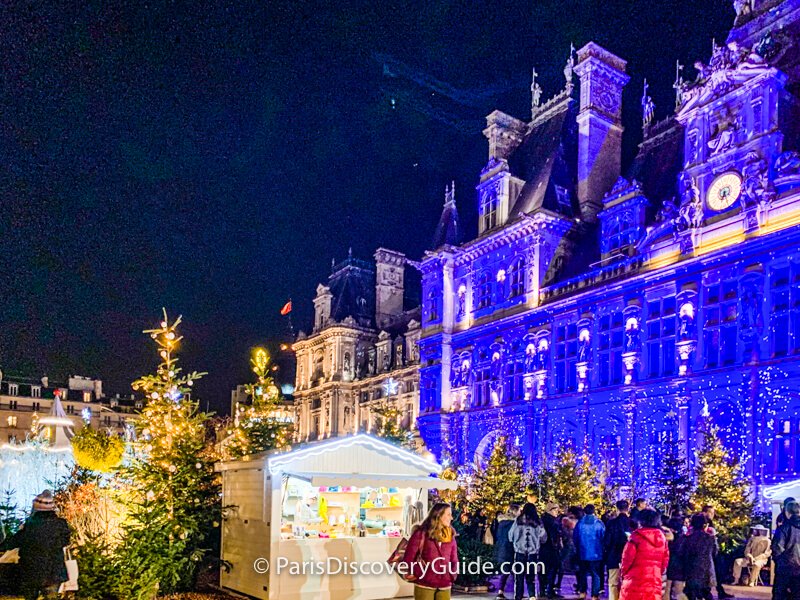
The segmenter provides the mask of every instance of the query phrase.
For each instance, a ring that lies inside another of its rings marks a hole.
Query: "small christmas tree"
[[[584,506],[591,503],[599,507],[602,505],[602,498],[597,485],[598,470],[587,454],[579,459],[577,455],[572,449],[565,447],[557,452],[552,470],[550,495],[552,500],[564,508],[571,506]]]
[[[137,440],[132,463],[122,472],[131,485],[127,500],[128,518],[123,527],[123,542],[119,558],[120,584],[119,596],[133,600],[148,600],[156,595],[191,589],[200,562],[211,549],[214,527],[218,526],[220,485],[213,469],[215,458],[206,439],[206,415],[198,411],[197,402],[188,397],[193,385],[204,373],[182,374],[174,354],[181,339],[177,334],[180,317],[171,324],[165,311],[160,327],[147,332],[158,345],[161,361],[155,374],[144,376],[133,383],[133,388],[144,393],[147,401],[136,423]]]
[[[693,491],[693,478],[684,454],[680,448],[680,442],[675,436],[669,436],[662,444],[661,464],[655,479],[656,490],[655,503],[658,508],[667,514],[671,514],[675,510],[686,511]]]
[[[245,406],[239,405],[233,419],[233,426],[223,444],[224,458],[238,458],[276,448],[283,449],[290,446],[294,432],[293,424],[280,414],[281,402],[280,391],[269,374],[270,370],[270,359],[266,350],[260,348],[255,350],[251,363],[257,380],[245,386],[245,392],[250,400],[249,405]]]
[[[405,445],[408,441],[408,437],[407,432],[402,429],[400,425],[401,412],[394,402],[384,401],[371,409],[375,416],[375,424],[372,433],[377,436],[382,438],[387,441],[400,445]]]
[[[472,483],[467,501],[467,509],[474,515],[479,515],[483,510],[488,522],[493,521],[498,513],[506,511],[510,503],[519,503],[523,497],[523,461],[519,451],[516,447],[507,443],[507,439],[503,436],[499,436],[495,442],[489,460],[485,466],[477,465],[472,476]]]
[[[702,448],[697,455],[696,481],[697,485],[691,501],[699,509],[706,505],[712,506],[715,510],[714,525],[722,551],[726,552],[744,541],[753,513],[754,503],[750,496],[750,486],[736,457],[731,455],[719,439],[718,428],[711,426],[704,431]]]

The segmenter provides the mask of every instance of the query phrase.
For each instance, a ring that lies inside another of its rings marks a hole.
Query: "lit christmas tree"
[[[686,458],[680,447],[680,442],[675,436],[668,436],[662,445],[661,464],[655,478],[656,493],[654,501],[658,509],[668,514],[675,510],[685,511],[688,507],[694,486],[691,471],[687,464]]]
[[[181,339],[177,334],[180,317],[170,324],[165,311],[159,328],[147,331],[159,347],[161,362],[155,374],[144,376],[133,383],[133,388],[144,393],[147,401],[136,423],[137,440],[132,463],[123,472],[131,487],[127,503],[129,514],[125,524],[119,562],[121,597],[138,600],[150,599],[157,595],[190,589],[201,560],[209,553],[220,512],[220,486],[213,470],[214,457],[206,440],[207,415],[199,412],[197,403],[189,397],[193,383],[205,374],[194,372],[183,376],[173,355]]]
[[[557,503],[564,508],[572,506],[584,506],[591,503],[598,507],[602,507],[602,494],[597,484],[598,476],[598,471],[588,455],[584,455],[579,459],[576,453],[568,448],[562,448],[556,455],[549,481],[548,499]]]
[[[714,525],[723,553],[744,541],[751,521],[754,505],[750,495],[750,487],[738,459],[730,454],[720,441],[717,427],[709,427],[704,433],[703,447],[697,454],[696,482],[697,486],[691,500],[699,510],[705,505],[713,506],[716,511]]]
[[[375,423],[372,433],[377,436],[389,442],[401,445],[407,445],[409,437],[408,432],[404,431],[400,425],[401,411],[397,408],[396,403],[386,402],[382,402],[371,409],[375,416]]]
[[[470,513],[476,515],[484,511],[489,523],[496,517],[497,513],[506,511],[510,503],[518,503],[524,498],[523,491],[523,461],[519,451],[515,446],[508,444],[505,437],[501,436],[496,439],[489,459],[485,466],[477,465],[472,475],[471,485],[467,499],[467,507]]]
[[[290,447],[294,431],[293,424],[282,415],[280,390],[269,375],[270,369],[270,359],[266,350],[259,348],[254,353],[251,363],[257,380],[245,386],[245,392],[251,401],[248,406],[239,405],[233,419],[233,426],[228,432],[230,436],[224,440],[223,447],[224,457],[233,459],[273,449],[284,449]]]

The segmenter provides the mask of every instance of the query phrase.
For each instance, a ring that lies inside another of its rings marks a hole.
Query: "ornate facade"
[[[295,399],[295,421],[299,440],[312,440],[374,430],[376,424],[376,407],[396,407],[400,412],[400,427],[409,430],[414,429],[419,408],[418,340],[421,332],[419,307],[406,310],[404,303],[406,258],[402,253],[378,248],[373,264],[350,257],[333,268],[327,285],[319,284],[314,302],[315,318],[312,333],[307,336],[301,332],[293,346],[297,360]]]
[[[547,460],[563,444],[587,451],[606,464],[618,482],[646,488],[659,464],[661,443],[672,435],[692,462],[703,424],[719,425],[723,440],[742,460],[757,487],[800,475],[800,152],[800,35],[800,0],[736,2],[737,20],[724,46],[714,45],[708,64],[696,62],[696,78],[686,82],[677,68],[675,113],[657,123],[647,90],[642,98],[644,139],[633,163],[623,172],[621,162],[621,99],[628,78],[625,61],[591,42],[568,57],[565,90],[541,104],[541,89],[534,80],[531,120],[520,120],[496,110],[486,118],[489,158],[478,185],[479,237],[464,244],[443,243],[424,258],[419,430],[427,445],[438,456],[447,450],[459,464],[482,458],[501,432],[518,445],[531,466]]]

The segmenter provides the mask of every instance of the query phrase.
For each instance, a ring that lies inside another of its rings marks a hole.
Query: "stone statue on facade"
[[[656,216],[656,222],[662,222],[667,223],[672,222],[679,216],[678,211],[674,197],[672,198],[664,199],[663,203]]]
[[[651,125],[655,117],[655,105],[652,99],[648,94],[649,87],[646,79],[644,79],[643,95],[641,101],[642,108],[643,128],[646,131]]]
[[[536,80],[537,74],[535,67],[532,71],[532,78],[530,90],[531,90],[531,118],[534,118],[540,106],[542,93],[542,89]]]
[[[583,331],[578,342],[578,357],[577,355],[578,362],[588,362],[591,358],[591,339],[588,333],[584,334],[583,335]]]
[[[679,318],[680,322],[678,334],[679,341],[687,341],[695,339],[695,328],[693,314],[688,311],[682,310]]]
[[[634,318],[628,319],[628,321],[625,333],[626,335],[626,343],[625,348],[626,352],[641,352],[641,332],[639,326],[638,320]]]
[[[547,367],[549,344],[546,339],[540,339],[537,346],[534,362],[534,371],[538,371],[545,370]]]
[[[775,170],[777,177],[783,177],[800,174],[800,153],[793,151],[786,151],[779,155],[775,162]]]
[[[760,329],[762,321],[761,314],[761,295],[754,281],[747,281],[742,287],[740,301],[740,325],[743,331],[755,329]]]
[[[525,371],[526,373],[530,373],[536,370],[535,366],[536,364],[536,350],[535,345],[531,343],[527,347],[525,353],[525,361],[524,359]]]
[[[699,189],[694,179],[685,172],[682,172],[679,179],[681,198],[681,205],[679,211],[681,225],[685,228],[690,228],[694,229],[698,228],[702,225],[703,217],[703,205]]]
[[[350,353],[345,353],[344,358],[343,365],[343,369],[345,374],[350,374],[351,368],[351,360]]]
[[[745,158],[745,164],[742,171],[743,183],[742,182],[743,192],[739,199],[743,209],[749,206],[760,205],[763,203],[766,190],[769,184],[768,180],[767,167],[766,161],[760,157],[756,151],[750,151]]]

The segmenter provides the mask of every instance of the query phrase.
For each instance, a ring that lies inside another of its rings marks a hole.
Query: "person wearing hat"
[[[758,580],[758,575],[762,569],[767,563],[771,554],[770,544],[770,540],[768,536],[768,529],[762,525],[758,524],[751,528],[751,535],[745,548],[745,557],[734,560],[733,572],[734,585],[737,585],[741,577],[743,568],[749,568],[749,586],[755,586]]]
[[[68,579],[63,549],[70,543],[70,531],[66,520],[56,515],[53,496],[51,490],[45,490],[33,500],[32,513],[23,526],[10,540],[6,542],[5,546],[19,549],[19,566],[20,588],[25,600],[37,600],[41,594],[46,600],[56,600],[59,585]]]

